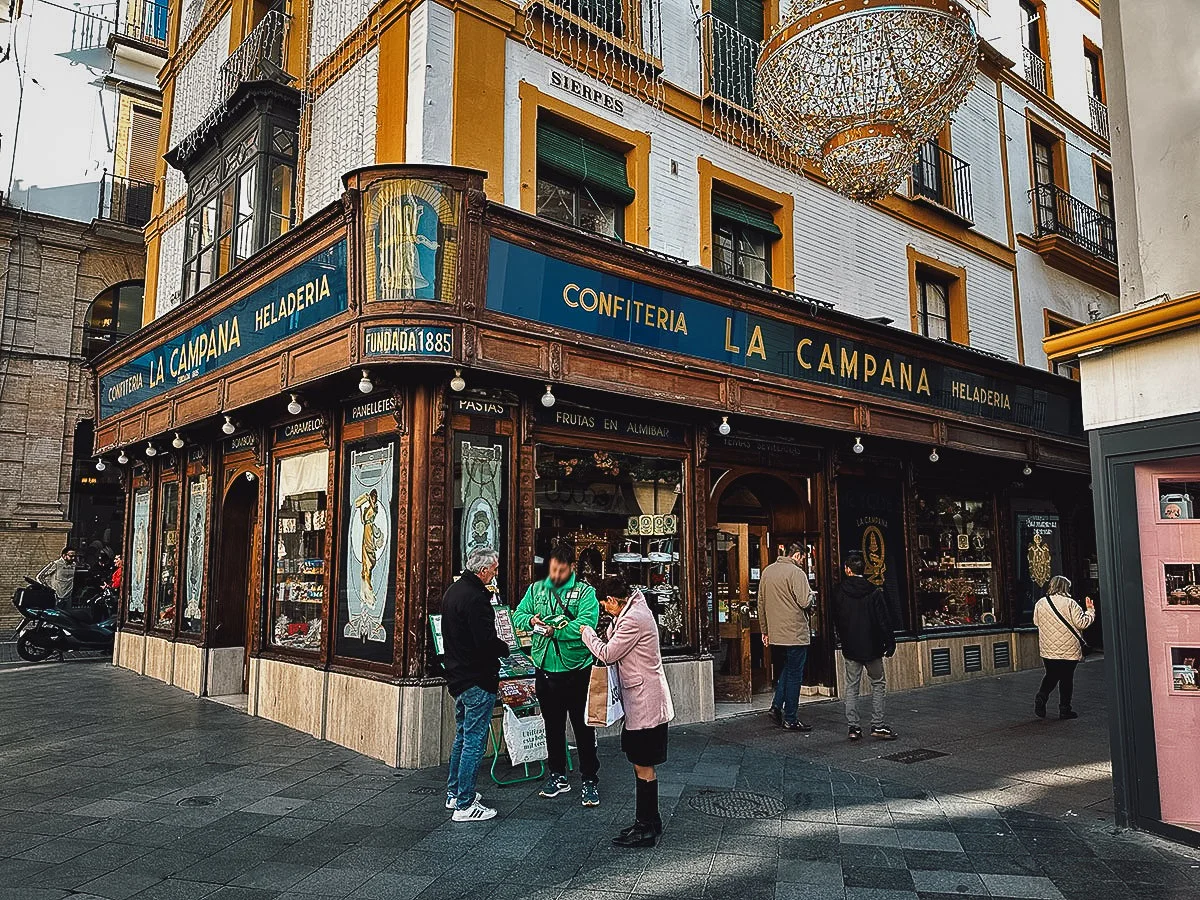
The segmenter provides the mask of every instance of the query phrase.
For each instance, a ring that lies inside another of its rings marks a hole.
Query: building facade
[[[1121,313],[1046,341],[1047,354],[1081,370],[1085,423],[1090,437],[1103,592],[1110,599],[1105,637],[1114,662],[1108,668],[1116,809],[1122,824],[1153,830],[1192,844],[1200,844],[1200,793],[1191,777],[1200,722],[1200,436],[1200,396],[1190,387],[1200,375],[1200,268],[1191,249],[1188,221],[1200,197],[1189,169],[1200,130],[1200,104],[1186,95],[1166,95],[1161,87],[1187,75],[1176,54],[1200,41],[1200,29],[1189,4],[1166,1],[1149,4],[1111,3],[1105,5],[1105,35],[1113,49],[1113,146],[1119,164],[1117,216],[1121,257]]]
[[[764,132],[753,115],[753,59],[781,12],[775,3],[545,3],[192,4],[172,8],[154,214],[149,225],[145,332],[100,361],[98,454],[135,459],[129,555],[136,566],[118,656],[121,664],[201,693],[247,693],[251,710],[402,764],[430,763],[444,750],[445,712],[427,625],[467,540],[497,542],[506,562],[505,600],[513,603],[555,540],[570,539],[590,576],[622,566],[654,593],[684,719],[710,719],[719,703],[750,703],[770,680],[753,601],[758,572],[789,539],[809,544],[817,593],[830,591],[842,552],[862,548],[891,596],[903,640],[891,678],[901,687],[1038,665],[1030,618],[1039,572],[1068,571],[1085,583],[1094,563],[1091,511],[1071,367],[1052,374],[1040,347],[1043,336],[1116,309],[1116,253],[1110,216],[1099,19],[1087,2],[976,4],[983,51],[973,92],[898,193],[870,206],[847,202]],[[369,476],[390,485],[395,555],[360,549],[383,493],[357,489]],[[808,691],[836,693],[831,623],[820,615]],[[387,716],[368,729],[351,716],[373,691]],[[376,623],[362,636],[364,584]],[[1094,58],[1098,81],[1079,75]]]

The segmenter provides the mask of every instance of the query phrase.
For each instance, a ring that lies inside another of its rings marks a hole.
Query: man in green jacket
[[[550,798],[570,791],[566,775],[566,720],[570,717],[577,744],[582,778],[582,805],[599,806],[598,777],[599,763],[594,729],[586,724],[586,709],[593,657],[582,641],[580,630],[581,625],[598,626],[599,606],[594,589],[576,577],[574,549],[561,543],[550,553],[548,577],[529,586],[513,617],[515,628],[533,631],[531,656],[536,667],[536,692],[545,722],[550,776],[539,796]]]

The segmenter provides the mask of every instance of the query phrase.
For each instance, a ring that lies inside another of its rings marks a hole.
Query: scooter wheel
[[[28,634],[23,634],[18,637],[16,649],[18,654],[23,660],[36,663],[46,660],[54,651],[52,649],[40,646],[32,642]]]

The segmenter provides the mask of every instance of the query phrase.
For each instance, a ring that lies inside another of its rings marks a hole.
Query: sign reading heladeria
[[[486,305],[489,310],[597,337],[787,377],[796,381],[858,391],[956,413],[1067,435],[1082,434],[1080,406],[1066,385],[1061,391],[1037,388],[1019,382],[948,365],[935,358],[890,349],[827,331],[813,324],[785,321],[689,296],[575,264],[493,237],[490,246]]]
[[[229,306],[100,378],[100,418],[106,418],[240,359],[320,323],[347,309],[347,245],[344,239],[297,265]]]

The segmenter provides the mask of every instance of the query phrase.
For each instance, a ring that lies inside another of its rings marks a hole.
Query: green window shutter
[[[714,16],[720,21],[735,28],[742,35],[756,42],[764,41],[764,0],[712,0],[711,9]]]
[[[626,205],[633,201],[635,193],[628,180],[625,157],[617,152],[550,124],[539,122],[537,126],[537,157],[539,166],[544,166],[577,185],[609,196]]]
[[[758,208],[744,204],[718,194],[713,194],[711,204],[712,216],[767,234],[773,239],[782,238],[782,233],[769,213]]]

